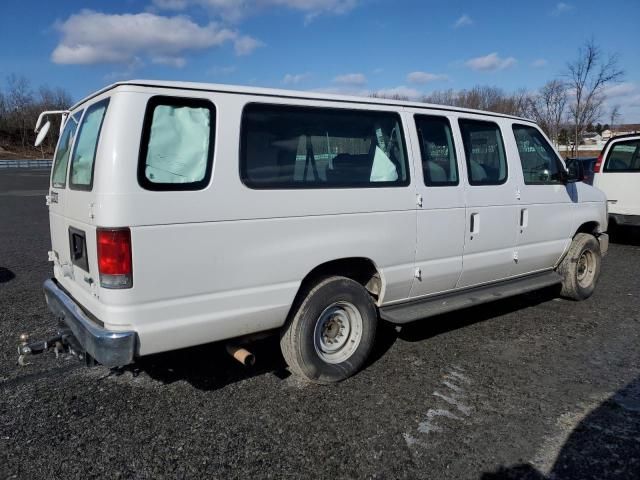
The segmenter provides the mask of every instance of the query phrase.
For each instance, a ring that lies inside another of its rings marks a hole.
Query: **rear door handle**
[[[475,234],[479,233],[480,229],[480,217],[479,213],[472,213],[470,217],[470,232],[471,234]]]

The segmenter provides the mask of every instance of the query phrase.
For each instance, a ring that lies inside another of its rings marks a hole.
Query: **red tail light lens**
[[[599,173],[601,170],[603,158],[602,152],[598,157],[593,169],[594,173]]]
[[[101,286],[107,288],[130,288],[132,285],[132,260],[131,237],[129,228],[119,228],[115,229],[97,229],[97,255]]]

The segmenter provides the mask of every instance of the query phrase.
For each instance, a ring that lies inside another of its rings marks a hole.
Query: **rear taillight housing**
[[[594,165],[593,172],[595,173],[599,173],[601,170],[603,158],[602,152],[598,157],[596,162]]]
[[[118,289],[131,288],[133,284],[132,273],[132,259],[131,234],[129,228],[99,228],[97,231],[97,250],[98,266],[100,277],[100,283],[102,287],[112,289]]]

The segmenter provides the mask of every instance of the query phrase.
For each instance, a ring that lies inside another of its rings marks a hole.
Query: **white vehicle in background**
[[[604,192],[608,198],[609,222],[611,226],[631,226],[640,227],[640,134],[631,134],[611,138],[604,147],[594,167],[594,174],[593,185]]]
[[[43,285],[50,310],[61,320],[63,336],[77,349],[107,366],[125,365],[144,355],[225,340],[233,353],[257,334],[279,333],[282,352],[292,371],[314,382],[327,383],[345,379],[363,367],[372,348],[379,319],[401,324],[560,283],[564,297],[580,300],[592,295],[608,245],[605,196],[600,191],[569,176],[564,164],[542,131],[530,120],[498,114],[419,103],[242,87],[176,82],[132,81],[111,85],[70,107],[55,155],[48,198],[54,277]]]

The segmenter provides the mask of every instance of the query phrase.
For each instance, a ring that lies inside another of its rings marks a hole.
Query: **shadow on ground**
[[[9,282],[15,278],[15,274],[10,270],[6,268],[2,267],[0,267],[0,284]]]
[[[530,465],[524,464],[501,468],[497,471],[483,474],[480,480],[585,480],[590,479],[613,480],[623,480],[640,479],[640,376],[632,382],[602,403],[578,424],[561,449],[549,475],[545,475]]]
[[[215,390],[246,379],[262,375],[270,374],[282,379],[286,378],[290,375],[281,353],[277,332],[272,335],[259,341],[252,342],[247,348],[255,355],[256,363],[254,367],[245,367],[233,359],[226,351],[224,341],[140,358],[136,363],[113,371],[115,375],[130,371],[134,376],[143,373],[164,384],[169,384],[179,381],[185,381],[199,390]],[[372,365],[382,358],[398,339],[410,342],[418,342],[522,309],[529,308],[557,297],[559,289],[552,287],[546,289],[438,316],[398,327],[383,321],[379,323],[375,344],[365,368]]]

